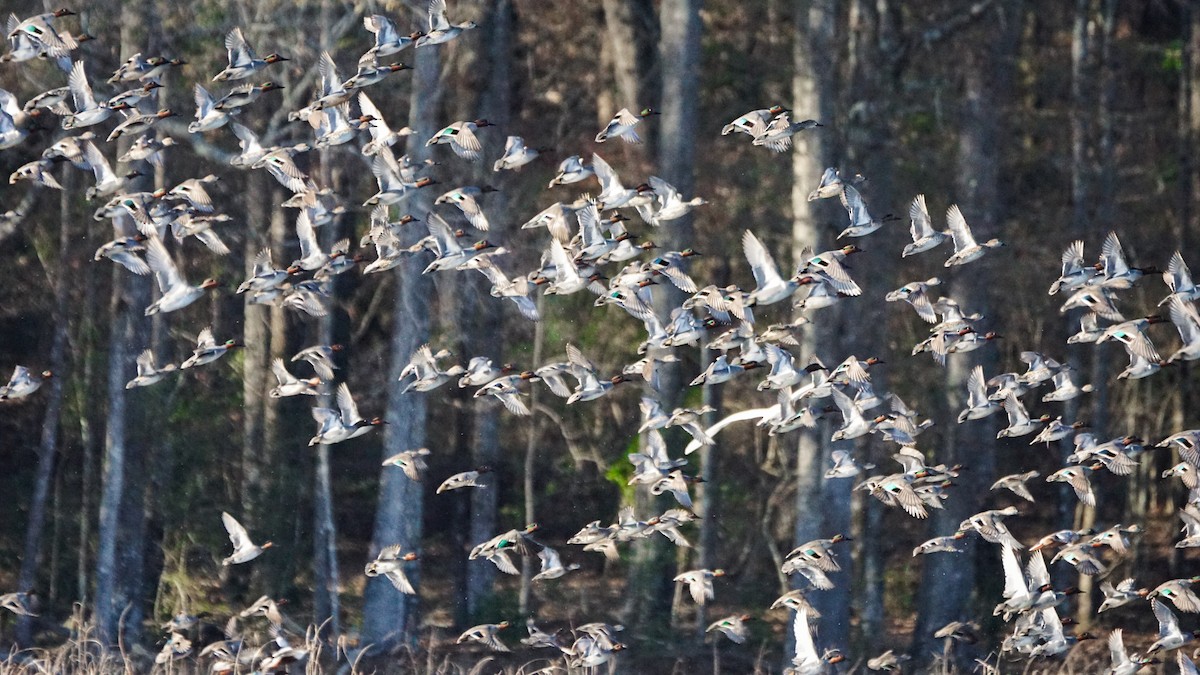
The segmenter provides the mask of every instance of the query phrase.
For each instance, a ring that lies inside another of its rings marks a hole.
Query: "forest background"
[[[903,221],[864,240],[854,272],[872,302],[849,302],[815,315],[814,351],[829,364],[853,354],[883,359],[877,382],[939,421],[921,442],[938,461],[968,465],[944,510],[926,521],[911,520],[838,482],[825,481],[831,426],[770,437],[752,428],[731,428],[691,465],[711,481],[698,487],[699,523],[692,550],[643,543],[617,564],[563,546],[582,569],[557,583],[533,585],[465,559],[470,546],[506,529],[537,521],[540,539],[560,544],[589,520],[611,522],[621,504],[649,505],[624,484],[638,424],[636,386],[590,405],[568,406],[535,393],[533,417],[518,418],[451,386],[426,395],[399,394],[395,375],[421,343],[530,368],[560,358],[565,342],[575,344],[607,372],[634,361],[641,325],[580,295],[542,303],[543,321],[530,323],[466,275],[419,275],[423,260],[376,278],[341,275],[329,318],[317,320],[246,303],[232,292],[264,245],[284,259],[297,249],[286,191],[261,172],[235,171],[226,164],[237,145],[228,129],[196,136],[172,120],[156,128],[178,142],[152,180],[158,187],[214,172],[230,256],[189,256],[184,276],[222,278],[226,289],[163,321],[140,320],[150,284],[91,258],[111,234],[82,197],[85,175],[64,168],[64,193],[12,185],[0,189],[0,208],[22,207],[27,216],[0,225],[0,363],[55,371],[38,395],[0,411],[0,589],[37,591],[41,618],[24,637],[6,620],[3,642],[53,643],[79,602],[107,641],[122,627],[127,641],[154,652],[160,624],[181,610],[224,616],[262,594],[284,599],[293,618],[369,642],[405,634],[424,645],[476,623],[536,616],[554,626],[600,619],[626,624],[635,659],[706,659],[693,626],[732,611],[756,612],[755,642],[781,663],[788,617],[764,609],[788,585],[777,564],[793,544],[842,531],[855,539],[834,591],[820,594],[821,642],[864,655],[888,646],[922,655],[939,648],[929,634],[950,619],[988,615],[1002,585],[992,547],[970,544],[960,556],[912,558],[912,547],[994,502],[985,492],[994,477],[1029,467],[1052,473],[1066,451],[994,439],[996,423],[953,424],[970,366],[1014,370],[1020,350],[1037,349],[1075,364],[1098,389],[1068,412],[1104,438],[1130,433],[1153,441],[1197,423],[1198,400],[1193,367],[1172,368],[1144,381],[1114,383],[1124,352],[1065,345],[1076,327],[1045,294],[1066,244],[1079,237],[1091,252],[1115,228],[1133,259],[1162,267],[1177,248],[1196,265],[1200,230],[1200,6],[1190,0],[1031,2],[1012,0],[597,1],[455,0],[451,12],[480,25],[450,44],[398,55],[415,68],[369,90],[388,122],[415,128],[414,153],[441,123],[486,117],[484,161],[477,167],[440,152],[432,172],[445,186],[488,183],[500,188],[484,205],[517,268],[535,269],[543,241],[517,227],[553,201],[573,199],[577,191],[545,188],[560,158],[600,150],[624,177],[657,175],[710,202],[681,224],[640,234],[663,247],[700,249],[690,273],[718,285],[752,283],[739,241],[750,228],[789,269],[806,246],[829,249],[846,216],[836,201],[806,201],[827,165],[868,178],[861,190],[875,213],[905,214],[914,194],[927,194],[934,214],[957,202],[980,239],[998,235],[1009,248],[952,279],[948,290],[1005,339],[944,369],[908,350],[925,332],[908,310],[878,301],[885,291],[929,275],[928,266],[902,259]],[[268,74],[287,89],[272,104],[252,106],[238,119],[274,143],[307,136],[285,116],[308,101],[322,50],[347,71],[370,43],[361,17],[383,12],[403,27],[422,28],[425,7],[402,2],[91,2],[69,20],[94,37],[77,52],[93,73],[110,73],[134,51],[182,57],[189,63],[166,78],[159,101],[188,118],[192,83],[223,68],[222,36],[239,25],[259,51],[287,54]],[[1182,487],[1156,479],[1174,460],[1165,453],[1144,461],[1132,477],[1099,479],[1097,509],[1078,509],[1072,492],[1043,484],[1017,533],[1024,541],[1061,527],[1146,522],[1123,576],[1182,577],[1197,572],[1190,556],[1171,547]],[[306,448],[312,428],[307,401],[270,399],[270,362],[323,339],[346,345],[339,372],[364,408],[389,420],[387,429],[333,448]],[[369,214],[355,205],[375,190],[369,167],[353,145],[311,154],[300,162],[350,207],[322,237],[359,239]],[[125,391],[137,352],[152,344],[161,362],[185,358],[198,328],[209,323],[246,343],[242,353],[152,389]],[[718,131],[747,110],[775,104],[823,122],[779,156]],[[419,546],[418,597],[407,599],[359,572],[381,545]],[[673,572],[707,566],[731,572],[702,616],[674,596]],[[219,512],[235,512],[252,533],[276,546],[247,569],[220,567],[229,547]],[[591,138],[621,106],[663,111],[642,125],[645,144],[597,146]],[[24,100],[65,80],[50,63],[0,67],[0,85]],[[751,380],[684,392],[680,401],[732,411],[762,405]],[[489,173],[508,133],[550,150],[521,172]],[[419,445],[430,447],[430,479],[414,485],[380,459]],[[495,468],[484,491],[433,496],[441,477],[481,464]],[[0,176],[31,160],[62,132],[52,126],[0,155]],[[864,462],[888,463],[889,448],[874,438],[848,444]],[[685,382],[707,357],[694,350],[681,354]],[[749,646],[723,656],[745,666],[765,658]],[[1147,307],[1160,297],[1158,282],[1133,292]],[[433,198],[422,193],[405,207],[419,218]],[[0,2],[0,9],[26,16],[28,3]]]

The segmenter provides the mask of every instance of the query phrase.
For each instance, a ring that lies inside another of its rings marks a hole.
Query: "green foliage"
[[[1184,64],[1183,55],[1183,45],[1181,40],[1172,41],[1172,42],[1163,49],[1161,64],[1162,70],[1168,74],[1177,75],[1182,69]]]

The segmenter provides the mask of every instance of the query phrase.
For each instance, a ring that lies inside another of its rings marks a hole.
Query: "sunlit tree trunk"
[[[792,98],[797,109],[796,115],[826,122],[835,118],[837,83],[833,60],[840,3],[836,0],[797,0],[794,10],[794,23]],[[807,199],[809,192],[816,186],[825,167],[834,165],[836,139],[830,134],[804,132],[793,138],[791,203],[792,213],[791,247],[793,270],[801,263],[806,248],[815,250],[825,244],[819,224],[840,213],[840,207]],[[794,541],[797,545],[814,539],[827,537],[826,516],[838,516],[845,508],[827,509],[826,497],[837,495],[839,505],[848,505],[848,485],[823,482],[824,463],[831,449],[829,424],[821,423],[815,429],[798,431]],[[832,354],[829,350],[836,331],[832,328],[841,309],[836,306],[820,311],[819,319],[805,329],[797,352],[803,358],[823,352],[826,359]],[[844,644],[849,624],[840,614],[848,613],[848,604],[841,599],[824,599],[824,593],[813,594],[812,601],[822,604],[822,644]],[[849,556],[841,556],[844,570],[851,569]]]

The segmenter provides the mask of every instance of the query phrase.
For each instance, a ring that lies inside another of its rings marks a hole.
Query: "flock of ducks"
[[[294,195],[282,206],[295,208],[299,258],[282,267],[268,248],[255,257],[252,274],[236,289],[252,304],[275,304],[312,317],[329,312],[330,279],[360,266],[363,275],[386,271],[413,254],[427,258],[426,274],[476,270],[528,320],[540,320],[536,296],[592,293],[597,307],[615,306],[644,324],[645,336],[630,364],[610,375],[573,344],[564,345],[564,359],[526,370],[480,357],[447,365],[453,354],[425,344],[412,355],[398,385],[415,397],[454,383],[496,400],[514,415],[530,415],[525,389],[543,385],[569,405],[605,398],[624,382],[643,379],[641,442],[629,484],[674,499],[673,507],[647,517],[626,506],[612,524],[590,521],[565,543],[616,561],[627,542],[661,535],[676,546],[690,547],[684,530],[695,520],[686,458],[732,424],[752,420],[773,435],[809,427],[836,410],[842,421],[830,440],[850,440],[874,434],[897,444],[898,472],[874,475],[847,450],[835,451],[826,481],[860,477],[859,489],[916,519],[942,507],[960,467],[931,464],[916,440],[932,424],[894,395],[875,390],[870,372],[880,361],[849,356],[832,368],[813,357],[798,363],[792,352],[809,314],[865,294],[845,260],[862,252],[855,244],[805,253],[794,274],[785,277],[762,239],[749,229],[741,236],[754,287],[699,285],[687,271],[696,250],[662,251],[628,231],[632,213],[651,229],[669,224],[704,205],[654,175],[630,188],[601,155],[566,157],[547,189],[597,180],[599,193],[551,205],[521,225],[523,230],[546,230],[540,265],[532,271],[512,270],[503,247],[450,226],[445,214],[457,213],[476,231],[488,233],[487,186],[458,185],[434,200],[435,211],[393,218],[410,196],[434,184],[429,164],[394,155],[394,143],[414,132],[390,128],[366,91],[407,66],[379,60],[406,50],[449,42],[476,25],[450,22],[444,0],[431,0],[427,30],[406,34],[383,15],[363,19],[374,42],[345,81],[328,52],[319,59],[320,85],[309,104],[290,115],[311,125],[313,138],[271,148],[233,118],[279,84],[237,84],[289,59],[276,53],[259,58],[238,27],[227,34],[228,66],[211,79],[231,89],[217,97],[197,81],[191,134],[212,133],[227,125],[241,147],[229,164],[241,170],[265,170]],[[7,63],[52,58],[67,73],[66,86],[41,93],[25,102],[0,91],[0,148],[26,147],[34,130],[57,118],[68,132],[9,178],[42,189],[63,189],[52,171],[63,161],[95,176],[85,195],[114,226],[114,238],[95,252],[138,276],[153,274],[160,292],[145,315],[178,313],[221,284],[212,278],[193,285],[179,270],[188,237],[215,256],[229,253],[219,231],[232,218],[216,212],[208,175],[152,192],[132,191],[133,174],[116,174],[102,147],[124,137],[132,141],[118,161],[159,163],[176,141],[156,134],[156,123],[175,114],[156,105],[160,79],[186,63],[179,59],[134,55],[107,82],[129,90],[97,99],[83,63],[71,55],[88,36],[72,36],[59,22],[74,13],[65,9],[9,23]],[[991,376],[976,366],[966,384],[969,399],[957,422],[971,424],[1004,410],[1008,421],[997,438],[1032,438],[1031,445],[1074,438],[1075,453],[1045,481],[1068,483],[1083,504],[1095,505],[1090,476],[1099,470],[1128,476],[1144,452],[1173,448],[1183,460],[1162,477],[1178,477],[1192,492],[1180,512],[1185,534],[1178,547],[1200,546],[1200,430],[1181,431],[1151,447],[1135,435],[1099,438],[1072,421],[1028,414],[1023,397],[1051,382],[1042,402],[1064,402],[1092,391],[1072,368],[1040,352],[1024,351],[1025,371]],[[1015,505],[974,514],[955,530],[917,546],[912,555],[954,554],[963,538],[976,535],[996,545],[1005,571],[1004,594],[994,613],[1012,626],[1000,652],[1018,658],[1059,656],[1082,637],[1066,633],[1056,608],[1075,591],[1051,580],[1044,554],[1051,550],[1079,574],[1104,577],[1141,529],[1119,524],[1101,532],[1055,531],[1025,550],[1004,522],[1021,515]],[[1115,232],[1104,241],[1098,263],[1085,258],[1082,240],[1069,245],[1049,293],[1067,296],[1061,312],[1080,310],[1080,329],[1068,343],[1119,341],[1131,359],[1119,378],[1147,378],[1169,364],[1200,358],[1199,291],[1178,251],[1162,275],[1170,292],[1159,304],[1167,312],[1128,320],[1118,307],[1122,294],[1156,270],[1130,265]],[[313,149],[346,145],[362,137],[370,139],[356,151],[369,159],[379,192],[369,197],[370,228],[359,244],[376,255],[353,254],[349,238],[323,249],[316,232],[347,211],[296,164],[295,158]],[[308,445],[340,443],[364,436],[384,420],[363,417],[345,381],[334,385],[338,345],[315,345],[271,365],[278,382],[271,397],[314,396],[335,388],[336,408],[313,407],[317,430]],[[1161,630],[1146,655],[1126,654],[1120,628],[1109,633],[1113,673],[1127,675],[1172,652],[1182,673],[1198,672],[1181,648],[1193,640],[1172,611],[1200,612],[1189,577],[1143,589],[1133,579],[1101,584],[1104,612],[1147,600]],[[781,571],[805,581],[770,607],[792,611],[795,648],[787,673],[814,675],[845,659],[837,649],[818,650],[813,631],[820,618],[807,596],[831,588],[841,535],[802,544],[787,555]],[[265,597],[229,622],[227,639],[203,647],[211,672],[281,672],[309,655],[288,634],[276,603]],[[715,356],[690,386],[716,385],[760,371],[774,404],[738,411],[706,426],[711,408],[665,410],[659,400],[660,371],[684,347],[713,349]],[[912,354],[928,352],[941,364],[999,338],[949,296],[933,297],[941,281],[933,276],[886,293],[885,301],[908,303],[931,329]],[[979,242],[956,204],[946,209],[945,230],[936,229],[922,194],[910,206],[911,238],[901,256],[915,256],[951,243],[946,269],[966,265],[1003,246],[998,239]],[[529,619],[524,646],[557,650],[572,669],[601,666],[623,649],[620,626],[591,622],[567,632],[546,633]],[[539,558],[538,582],[558,579],[580,568],[535,537],[532,523],[475,545],[468,558],[518,575],[514,555]],[[822,126],[778,105],[745,113],[721,129],[722,135],[748,134],[753,144],[781,153],[795,135]],[[872,235],[894,218],[872,216],[858,185],[829,167],[808,199],[838,198],[848,214],[840,239]],[[129,388],[151,386],[181,371],[213,363],[241,344],[202,327],[190,359],[159,367],[151,350],[142,352]],[[426,141],[470,162],[482,161],[481,135],[496,126],[483,119],[449,122]],[[399,593],[416,593],[404,570],[419,555],[390,545],[365,567],[366,576],[385,576]],[[228,512],[221,515],[234,549],[223,565],[247,564],[268,551]],[[719,596],[724,570],[694,569],[674,577],[698,606]],[[620,110],[594,140],[639,143],[638,127],[657,112]],[[549,151],[510,135],[493,171],[516,171]],[[169,624],[160,664],[194,654],[187,630],[196,621],[184,615]],[[30,397],[51,374],[17,366],[0,397],[11,402]],[[401,451],[382,463],[422,481],[429,449]],[[457,639],[506,652],[502,623],[473,626]],[[752,614],[738,613],[715,621],[707,630],[744,644]],[[991,489],[1032,503],[1031,471],[1000,478]],[[254,648],[239,638],[239,622],[265,616],[274,641]],[[1164,361],[1151,339],[1155,325],[1170,321],[1183,343]],[[688,297],[665,317],[653,309],[660,285],[672,285]],[[445,478],[436,493],[479,488],[480,467]],[[692,438],[681,456],[672,457],[661,430],[679,426]],[[764,326],[755,317],[780,303],[800,318]],[[18,614],[31,614],[27,593],[0,595],[0,605]],[[937,633],[951,641],[974,639],[974,625],[955,622]],[[888,651],[867,661],[873,670],[896,670],[904,659]],[[429,234],[414,245],[401,244],[405,229],[424,226]],[[103,142],[94,128],[118,120]]]

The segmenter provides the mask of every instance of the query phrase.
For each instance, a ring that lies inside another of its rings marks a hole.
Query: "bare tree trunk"
[[[882,217],[891,202],[892,153],[887,150],[893,133],[890,127],[892,101],[898,99],[899,67],[896,59],[897,45],[891,0],[854,0],[849,6],[849,29],[850,77],[846,92],[853,122],[846,132],[846,153],[855,171],[860,171],[870,179],[861,190],[875,217]],[[850,607],[856,608],[861,617],[861,631],[864,641],[884,631],[883,616],[884,585],[882,539],[876,534],[882,515],[878,504],[867,503],[857,511],[863,536],[856,544],[861,565],[857,597],[851,597],[853,570],[845,570],[845,579],[835,579],[839,592],[822,595],[831,613],[823,622],[837,631],[829,634],[836,640],[849,640]],[[887,347],[880,332],[854,330],[864,321],[871,325],[885,325],[889,308],[879,302],[856,307],[853,318],[844,314],[836,325],[840,331],[833,341],[845,350],[864,357],[880,355]],[[845,480],[834,484],[840,489],[824,497],[828,534],[843,531],[852,520],[850,486]],[[880,254],[873,257],[871,269],[873,279],[888,289],[903,282],[895,279],[897,260],[894,255]],[[868,438],[840,449],[851,450],[856,446],[859,457],[878,466],[887,460],[871,455],[876,444]],[[876,391],[887,391],[886,370],[880,369],[871,374]]]
[[[67,375],[68,299],[69,252],[71,239],[71,203],[68,190],[64,189],[60,197],[61,214],[56,265],[50,280],[54,287],[54,328],[49,358],[52,374],[41,433],[38,462],[29,509],[22,559],[17,584],[19,590],[30,590],[35,586],[42,559],[42,541],[44,534],[48,498],[53,479]],[[24,646],[32,644],[33,622],[28,616],[18,621],[17,644]],[[65,188],[74,184],[73,176],[64,175]],[[53,574],[57,571],[52,567],[49,573]]]
[[[1180,71],[1180,92],[1179,113],[1180,159],[1183,175],[1180,185],[1180,230],[1177,237],[1181,250],[1194,250],[1200,230],[1200,210],[1195,203],[1200,193],[1200,162],[1197,158],[1197,153],[1200,149],[1200,6],[1193,2],[1183,2],[1181,6],[1185,33],[1182,52],[1183,62]]]
[[[1116,94],[1115,69],[1113,50],[1116,4],[1115,0],[1103,0],[1100,21],[1101,29],[1099,63],[1099,109],[1096,117],[1099,132],[1096,175],[1098,182],[1096,201],[1095,223],[1102,231],[1112,227],[1116,219],[1115,191],[1116,187],[1116,160],[1114,154],[1114,107]],[[1105,349],[1092,349],[1093,410],[1090,423],[1096,431],[1103,431],[1107,421],[1108,360],[1103,358]],[[1081,599],[1076,606],[1076,621],[1080,631],[1088,631],[1092,626],[1094,607],[1090,601],[1094,579],[1087,575],[1080,575],[1078,584]],[[1099,498],[1095,506],[1080,505],[1080,529],[1092,528],[1098,510],[1105,506]],[[1135,479],[1129,486],[1131,494],[1140,483]],[[1083,223],[1075,223],[1079,229],[1088,226]],[[1141,480],[1140,485],[1143,489],[1147,483]],[[1098,498],[1106,497],[1101,490]],[[1073,493],[1066,498],[1075,499]],[[1101,348],[1106,345],[1092,345]]]
[[[93,266],[85,266],[83,280],[83,296],[76,341],[77,365],[82,371],[79,385],[72,394],[79,414],[79,426],[81,453],[81,497],[79,509],[76,578],[76,601],[88,606],[90,558],[89,554],[92,544],[93,505],[97,463],[99,452],[96,430],[100,416],[99,397],[92,394],[96,385],[98,355],[96,347],[98,325],[102,322],[97,315],[97,269]],[[89,242],[94,240],[95,220],[85,219],[86,238]]]
[[[659,140],[659,174],[689,199],[694,191],[695,142],[697,119],[701,25],[699,13],[701,0],[667,0],[661,5],[659,21],[663,28],[659,47],[663,88]],[[672,590],[670,569],[675,554],[661,541],[655,538],[637,542],[634,547],[635,555],[630,571],[627,611],[635,624],[644,626],[662,624],[670,611]],[[684,384],[677,364],[669,364],[661,373],[661,402],[668,411],[681,401]],[[688,246],[692,240],[691,218],[684,217],[665,227],[663,242],[672,249]],[[683,301],[677,290],[663,286],[655,300],[656,310],[662,318]],[[653,502],[639,490],[635,505],[648,509]]]
[[[408,258],[397,268],[396,277],[398,291],[393,313],[391,348],[392,359],[387,410],[388,425],[384,437],[383,457],[424,445],[425,438],[426,398],[402,394],[396,381],[412,353],[428,339],[430,327],[428,302],[432,284],[428,277],[421,274],[424,265],[416,258]],[[407,551],[417,551],[422,541],[423,488],[393,468],[381,470],[379,497],[371,546],[371,556],[387,545],[399,544]],[[384,578],[369,580],[365,592],[363,642],[383,646],[405,640],[414,642],[417,628],[417,597],[400,595]],[[432,136],[439,122],[437,118],[442,93],[439,75],[439,53],[437,48],[426,48],[415,52],[409,125],[416,133],[409,139],[408,152],[417,162],[430,156],[423,140]],[[418,193],[410,203],[415,212],[423,216],[431,205],[431,197]],[[419,563],[409,569],[410,578],[419,589]]]
[[[603,0],[606,48],[612,62],[613,74],[619,99],[616,103],[614,110],[600,110],[601,123],[607,123],[608,117],[623,107],[634,108],[652,107],[657,105],[659,76],[656,68],[659,24],[651,0]]]
[[[534,387],[530,391],[529,407],[534,413],[529,419],[523,470],[524,513],[526,523],[537,523],[535,470],[536,464],[536,453],[539,442],[539,398],[540,388]],[[532,580],[537,566],[531,557],[523,557],[519,605],[520,614],[528,616],[536,610],[532,590]],[[532,364],[542,364],[545,331],[545,321],[539,321],[534,328],[533,346],[531,354]],[[544,301],[540,294],[537,300],[539,314],[543,311]]]
[[[1002,134],[1002,106],[1010,97],[1023,0],[1002,0],[986,14],[975,45],[968,50],[963,64],[963,103],[960,113],[956,197],[979,240],[991,238],[1002,220],[1003,208],[997,161]],[[995,547],[970,540],[961,555],[935,555],[925,556],[918,599],[918,614],[911,653],[915,659],[925,660],[942,646],[931,637],[933,632],[952,620],[964,620],[969,614],[970,593],[943,593],[946,588],[977,589],[976,566],[994,567]],[[964,518],[980,510],[995,470],[994,452],[978,453],[971,449],[994,446],[994,422],[978,420],[946,426],[939,461],[951,465],[957,463],[970,464],[971,470],[961,475],[955,498],[947,500],[945,509],[935,511],[931,518],[930,537],[953,531]],[[945,386],[947,391],[946,415],[952,417],[962,408],[966,379],[973,364],[960,356],[949,359]],[[978,284],[951,282],[949,292],[962,306],[987,315],[990,302],[987,291]],[[987,371],[996,358],[993,350],[979,350],[979,360]],[[972,264],[986,267],[972,272],[986,275],[995,264],[986,258]],[[979,589],[980,596],[991,597],[987,582]],[[961,649],[954,654],[960,661],[968,655]]]
[[[1072,159],[1071,191],[1072,205],[1072,225],[1078,236],[1084,236],[1088,220],[1088,209],[1090,189],[1090,164],[1087,159],[1092,111],[1093,92],[1090,63],[1090,37],[1088,33],[1091,0],[1076,0],[1071,43],[1071,91],[1072,105],[1070,115]]]
[[[261,494],[249,496],[249,500],[271,508],[258,507],[256,520],[264,530],[280,536],[299,531],[300,506],[304,498],[295,486],[301,484],[306,473],[305,465],[289,461],[284,446],[285,429],[280,399],[266,398],[263,408],[262,439],[257,462],[274,468],[269,474],[262,477]],[[276,596],[281,595],[290,586],[301,563],[296,556],[264,556],[256,562],[255,570],[263,592]],[[270,347],[269,359],[286,358],[289,345],[287,330],[288,317],[285,309],[277,305],[271,305],[267,316],[261,318],[269,323]],[[268,242],[273,251],[283,250],[288,236],[288,223],[283,209],[273,209],[270,214]],[[278,187],[270,186],[268,203],[277,204],[283,201],[282,192]],[[247,501],[247,495],[243,492],[243,502]]]
[[[264,498],[263,451],[265,438],[264,427],[268,385],[271,341],[268,306],[251,303],[253,293],[246,293],[243,299],[243,342],[242,387],[241,522],[253,531],[261,524],[260,515],[265,506]],[[244,198],[245,215],[244,268],[248,276],[253,274],[254,259],[269,239],[266,235],[269,225],[264,195],[269,194],[262,171],[246,175]]]
[[[116,644],[119,630],[124,629],[129,639],[136,640],[141,628],[142,609],[140,597],[144,538],[144,475],[126,468],[140,464],[143,448],[129,438],[131,412],[125,385],[139,346],[145,344],[147,335],[142,318],[144,308],[150,304],[150,287],[147,279],[132,275],[116,265],[113,273],[112,326],[108,356],[106,455],[103,473],[96,579],[96,621],[99,640],[108,644]],[[126,58],[140,51],[150,14],[145,8],[123,4],[121,12],[121,57]],[[122,613],[128,608],[124,624],[120,626]]]
[[[457,69],[465,75],[464,89],[478,93],[471,102],[472,110],[461,112],[462,117],[481,116],[505,129],[510,118],[512,82],[512,52],[516,19],[511,0],[484,0],[480,22],[482,29],[471,36],[472,40],[459,45],[460,62]],[[452,280],[456,298],[447,303],[443,313],[449,316],[466,354],[487,357],[498,363],[503,357],[503,305],[489,295],[489,287],[481,274],[457,275]],[[472,465],[495,467],[501,457],[500,426],[502,408],[492,400],[465,400],[471,414],[470,452]],[[494,484],[496,474],[485,474],[485,482],[490,488],[470,491],[470,521],[467,528],[469,543],[473,545],[494,536],[498,528],[497,512],[499,493]],[[466,566],[466,614],[474,620],[483,602],[492,596],[496,569],[490,564],[473,563]],[[488,236],[503,240],[508,216],[506,191],[502,188],[485,200],[484,209],[493,225]],[[503,153],[504,139],[500,134],[484,135],[485,158],[497,157]],[[476,165],[473,178],[477,186],[505,178],[492,172],[487,161]]]
[[[794,22],[792,98],[795,106],[806,106],[801,114],[823,120],[835,118],[837,84],[833,58],[839,2],[835,0],[797,0],[794,10]],[[824,167],[833,164],[835,141],[830,135],[803,133],[793,138],[791,203],[792,213],[791,237],[793,269],[804,259],[804,249],[823,245],[819,222],[839,208],[808,201],[807,195],[820,179]],[[802,430],[798,433],[794,538],[796,545],[826,536],[826,499],[832,495],[847,495],[850,485],[823,484],[824,463],[831,449],[829,424],[821,423],[813,430]],[[844,644],[849,623],[840,615],[848,612],[848,604],[837,599],[826,600],[822,592],[813,597],[823,615],[821,639],[824,644]],[[822,310],[821,318],[805,330],[799,353],[816,354],[834,338],[831,323],[836,323],[839,307]],[[843,555],[843,568],[849,572],[851,562]]]
[[[317,450],[313,505],[314,531],[314,556],[313,560],[315,593],[314,602],[315,622],[328,631],[323,637],[339,636],[341,618],[339,593],[340,579],[337,554],[337,532],[334,516],[333,491],[330,464],[330,449],[328,444],[319,444]],[[331,0],[322,0],[320,7],[321,26],[320,39],[322,50],[333,50],[335,39],[330,30],[333,22],[333,4]],[[319,152],[320,183],[323,187],[333,189],[336,194],[338,187],[332,162],[332,148],[324,147]],[[330,312],[318,319],[318,343],[332,345],[334,333],[334,313]],[[329,249],[336,240],[336,219],[323,227],[319,235],[322,248]],[[332,393],[327,385],[317,398],[322,406],[329,407],[333,405]],[[329,284],[331,305],[335,305],[337,281],[336,276]]]

